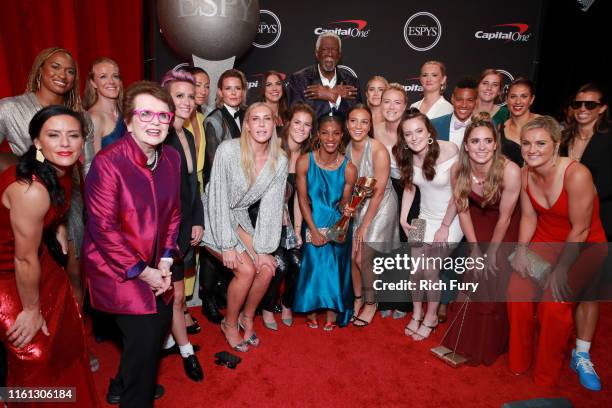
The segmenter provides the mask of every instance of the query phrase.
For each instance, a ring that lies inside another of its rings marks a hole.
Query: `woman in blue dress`
[[[318,133],[313,142],[313,150],[299,158],[296,168],[298,199],[303,218],[308,228],[304,231],[303,257],[297,283],[293,311],[298,312],[310,312],[307,319],[308,327],[318,328],[317,309],[327,309],[324,330],[331,331],[336,325],[345,326],[351,317],[354,298],[351,277],[351,240],[349,235],[344,243],[329,242],[325,236],[325,229],[330,228],[341,218],[341,212],[350,198],[357,175],[357,169],[341,152],[343,121],[334,116],[325,116],[319,121]]]

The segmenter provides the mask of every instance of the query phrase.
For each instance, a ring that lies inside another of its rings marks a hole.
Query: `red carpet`
[[[192,338],[192,343],[203,346],[198,355],[207,376],[203,382],[197,384],[185,377],[179,356],[172,356],[162,361],[159,382],[166,387],[166,395],[156,402],[156,407],[277,407],[332,406],[336,407],[381,406],[449,407],[454,406],[483,407],[498,407],[505,402],[541,397],[566,397],[577,407],[612,407],[612,303],[602,304],[600,322],[591,354],[603,384],[603,391],[591,392],[583,389],[566,362],[558,389],[548,390],[535,387],[529,375],[516,376],[507,371],[505,354],[491,367],[461,367],[455,370],[430,354],[429,349],[439,343],[446,326],[442,324],[428,341],[417,343],[402,335],[407,318],[399,320],[381,319],[378,314],[372,325],[361,329],[352,327],[326,332],[307,328],[303,318],[297,318],[293,327],[287,328],[279,322],[279,332],[263,329],[260,316],[255,323],[262,342],[261,346],[246,353],[238,353],[243,360],[236,370],[215,365],[213,356],[217,351],[229,350],[218,327],[208,323],[195,308],[191,310],[203,326],[203,332]],[[93,344],[93,351],[101,361],[101,369],[94,375],[103,401],[109,379],[117,370],[119,351],[112,343]]]

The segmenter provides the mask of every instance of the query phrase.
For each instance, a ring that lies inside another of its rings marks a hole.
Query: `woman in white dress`
[[[451,168],[458,158],[458,148],[450,142],[436,140],[436,131],[427,116],[416,109],[411,108],[404,113],[400,122],[401,136],[393,151],[399,167],[404,190],[401,206],[400,225],[407,235],[413,227],[407,223],[406,218],[414,197],[415,185],[419,187],[421,197],[419,218],[426,220],[424,246],[413,251],[412,257],[431,256],[444,258],[452,252],[450,248],[431,244],[438,243],[458,243],[463,235],[460,226],[455,205],[452,199]],[[437,310],[441,291],[427,291],[427,310],[424,314],[421,299],[424,294],[420,291],[412,291],[413,299],[413,312],[412,319],[407,326],[405,332],[417,341],[426,339],[438,324]],[[434,268],[416,270],[412,277],[418,279],[428,279],[437,282],[439,271]]]
[[[416,108],[430,119],[434,119],[438,117],[453,113],[453,106],[443,96],[447,83],[446,69],[443,63],[438,61],[426,61],[421,68],[420,81],[423,88],[423,98],[409,106],[412,108]]]

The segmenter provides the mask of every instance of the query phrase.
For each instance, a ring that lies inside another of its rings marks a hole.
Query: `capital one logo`
[[[479,39],[483,39],[488,41],[493,40],[507,40],[504,42],[529,42],[532,33],[528,33],[529,25],[524,23],[511,23],[509,24],[500,24],[492,26],[495,30],[491,29],[486,31],[482,30],[475,32],[475,38]]]
[[[417,51],[426,51],[431,49],[436,46],[440,39],[442,34],[442,27],[438,18],[430,12],[418,12],[410,17],[406,22],[404,28],[404,38],[409,47]]]
[[[416,76],[418,77],[411,77],[406,79],[407,82],[403,85],[404,90],[407,92],[417,93],[421,93],[423,91],[423,87],[420,83],[420,76]]]
[[[330,32],[344,38],[365,38],[370,34],[370,29],[365,29],[368,23],[364,20],[341,20],[328,23],[327,28],[323,27],[318,27],[314,29],[314,34],[319,35]]]
[[[253,45],[258,48],[267,48],[273,46],[279,39],[281,35],[281,22],[277,15],[271,11],[262,9],[260,12],[260,19],[257,32]]]

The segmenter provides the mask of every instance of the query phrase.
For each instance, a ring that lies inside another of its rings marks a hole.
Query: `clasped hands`
[[[318,85],[311,85],[307,86],[304,92],[304,96],[309,99],[316,99],[325,100],[334,104],[339,97],[351,100],[357,98],[357,87],[350,85],[337,85],[332,88],[328,86]]]
[[[140,279],[147,283],[151,289],[155,292],[155,297],[167,291],[171,286],[171,270],[170,272],[171,263],[165,260],[161,260],[158,265],[158,268],[146,267],[138,277]]]

